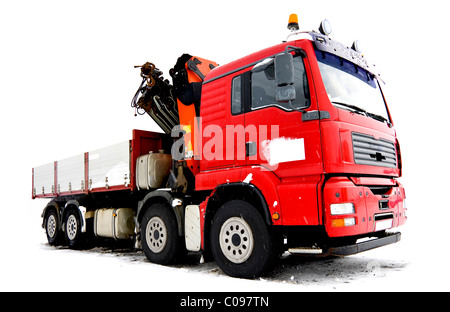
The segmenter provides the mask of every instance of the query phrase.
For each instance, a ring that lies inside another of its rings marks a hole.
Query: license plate
[[[387,219],[385,220],[376,221],[375,223],[375,231],[379,231],[392,228],[393,219]]]

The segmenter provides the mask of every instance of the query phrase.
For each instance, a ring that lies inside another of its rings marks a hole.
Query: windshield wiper
[[[332,101],[332,103],[337,105],[352,109],[353,110],[357,113],[360,113],[362,115],[368,116],[368,112],[361,108],[357,106],[345,103],[340,102]]]
[[[388,120],[384,117],[383,116],[368,112],[365,110],[357,106],[345,103],[332,101],[332,103],[337,105],[352,109],[353,110],[357,113],[358,113],[382,122],[386,122],[389,127],[393,126],[392,125],[389,120]]]
[[[368,116],[372,118],[382,122],[386,122],[386,123],[389,127],[393,127],[392,126],[391,122],[384,117],[383,116],[372,113],[367,112]]]

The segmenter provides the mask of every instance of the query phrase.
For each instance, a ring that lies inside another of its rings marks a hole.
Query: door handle
[[[256,144],[256,142],[248,141],[250,142],[246,142],[246,155],[247,157],[256,155],[257,151]]]

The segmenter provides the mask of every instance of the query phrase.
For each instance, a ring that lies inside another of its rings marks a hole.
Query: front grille
[[[356,164],[379,166],[393,168],[397,168],[397,160],[395,144],[392,142],[382,139],[377,140],[373,137],[368,135],[357,133],[352,133],[353,150],[354,154],[354,159]]]

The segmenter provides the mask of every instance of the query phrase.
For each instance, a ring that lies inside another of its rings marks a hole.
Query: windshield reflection
[[[346,109],[357,112],[368,112],[365,116],[372,117],[375,115],[383,118],[375,118],[380,121],[384,120],[389,121],[387,110],[377,79],[373,75],[362,68],[354,64],[335,55],[329,53],[315,50],[320,70],[325,87],[330,100],[337,108]]]

